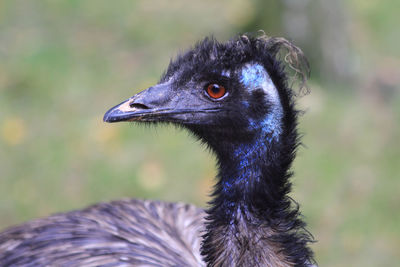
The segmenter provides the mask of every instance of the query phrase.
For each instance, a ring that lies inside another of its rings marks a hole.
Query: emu
[[[216,155],[218,171],[217,179],[208,208],[204,210],[189,204],[130,199],[98,204],[82,210],[58,214],[12,227],[0,233],[0,266],[6,266],[275,266],[310,266],[315,263],[309,244],[313,239],[301,218],[298,206],[288,195],[291,189],[289,178],[293,175],[290,170],[299,142],[297,127],[298,112],[295,106],[295,93],[288,85],[288,66],[300,73],[304,81],[309,70],[301,50],[282,38],[240,35],[222,44],[213,38],[206,38],[171,62],[158,83],[110,109],[104,116],[104,122],[132,121],[139,123],[170,123],[187,129],[210,148]],[[284,57],[280,57],[283,48],[290,52]]]

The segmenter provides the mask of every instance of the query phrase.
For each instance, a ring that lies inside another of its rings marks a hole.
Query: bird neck
[[[239,213],[246,214],[257,220],[270,221],[271,225],[280,215],[280,211],[284,210],[290,202],[287,194],[290,190],[288,170],[292,161],[295,144],[290,154],[283,155],[281,149],[281,137],[271,138],[269,134],[255,134],[251,139],[244,142],[237,143],[231,142],[223,145],[224,152],[219,153],[220,166],[218,176],[219,180],[214,193],[214,198],[211,202],[213,206],[209,211],[212,213],[218,214],[217,219],[228,224],[232,224]]]
[[[303,234],[304,224],[298,217],[298,209],[292,207],[292,200],[288,196],[291,186],[288,180],[290,176],[289,169],[292,162],[297,144],[297,136],[294,128],[288,132],[284,132],[276,138],[271,138],[269,133],[255,134],[246,141],[221,143],[216,151],[220,164],[218,179],[208,213],[206,229],[202,246],[202,253],[209,266],[305,266],[305,262],[310,262],[312,254],[307,245],[311,238],[307,234]]]

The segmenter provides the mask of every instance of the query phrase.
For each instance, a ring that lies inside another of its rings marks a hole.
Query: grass
[[[104,124],[101,116],[110,107],[156,82],[172,55],[213,31],[219,39],[225,39],[233,33],[238,25],[254,12],[249,5],[236,0],[233,5],[227,0],[216,3],[207,0],[186,5],[184,1],[156,5],[151,1],[121,1],[110,6],[107,1],[45,1],[38,3],[6,1],[0,2],[0,228],[53,213],[81,208],[95,202],[130,197],[192,202],[204,206],[208,198],[215,173],[214,158],[186,133],[170,127],[139,127],[127,124]],[[400,156],[400,97],[397,89],[390,98],[368,98],[350,86],[339,86],[313,82],[311,94],[300,99],[300,106],[307,110],[300,123],[304,143],[295,162],[294,197],[301,205],[310,230],[318,241],[313,246],[320,266],[395,266],[400,260],[400,222],[399,207],[400,169],[398,163]],[[367,11],[365,17],[370,17],[372,8],[363,6]]]

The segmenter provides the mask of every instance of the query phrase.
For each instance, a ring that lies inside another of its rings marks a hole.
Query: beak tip
[[[127,120],[129,113],[128,111],[121,110],[121,107],[127,103],[128,103],[129,99],[111,108],[104,114],[103,119],[104,122],[111,123]]]
[[[109,123],[110,122],[110,118],[106,115],[108,114],[106,113],[103,118],[103,122],[108,122]]]
[[[113,107],[105,113],[103,117],[103,121],[109,123],[117,122],[121,120],[121,112],[115,107]]]
[[[109,123],[113,122],[112,118],[113,117],[109,115],[109,112],[108,112],[104,114],[103,118],[103,122],[105,122]]]

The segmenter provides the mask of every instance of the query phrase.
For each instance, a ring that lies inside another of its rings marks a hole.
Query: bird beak
[[[170,84],[167,83],[163,84],[159,84],[155,86],[149,88],[139,93],[117,105],[108,110],[105,114],[103,119],[105,122],[134,121],[154,121],[158,118],[164,114],[169,113],[172,109],[169,104],[171,99],[170,96],[171,92],[170,88]]]
[[[173,89],[173,82],[166,82],[151,87],[137,94],[125,101],[117,105],[106,112],[103,119],[106,122],[132,121],[151,122],[173,122],[187,124],[194,124],[204,122],[204,118],[209,114],[221,111],[219,104],[212,103],[204,98],[198,96],[198,90]]]

